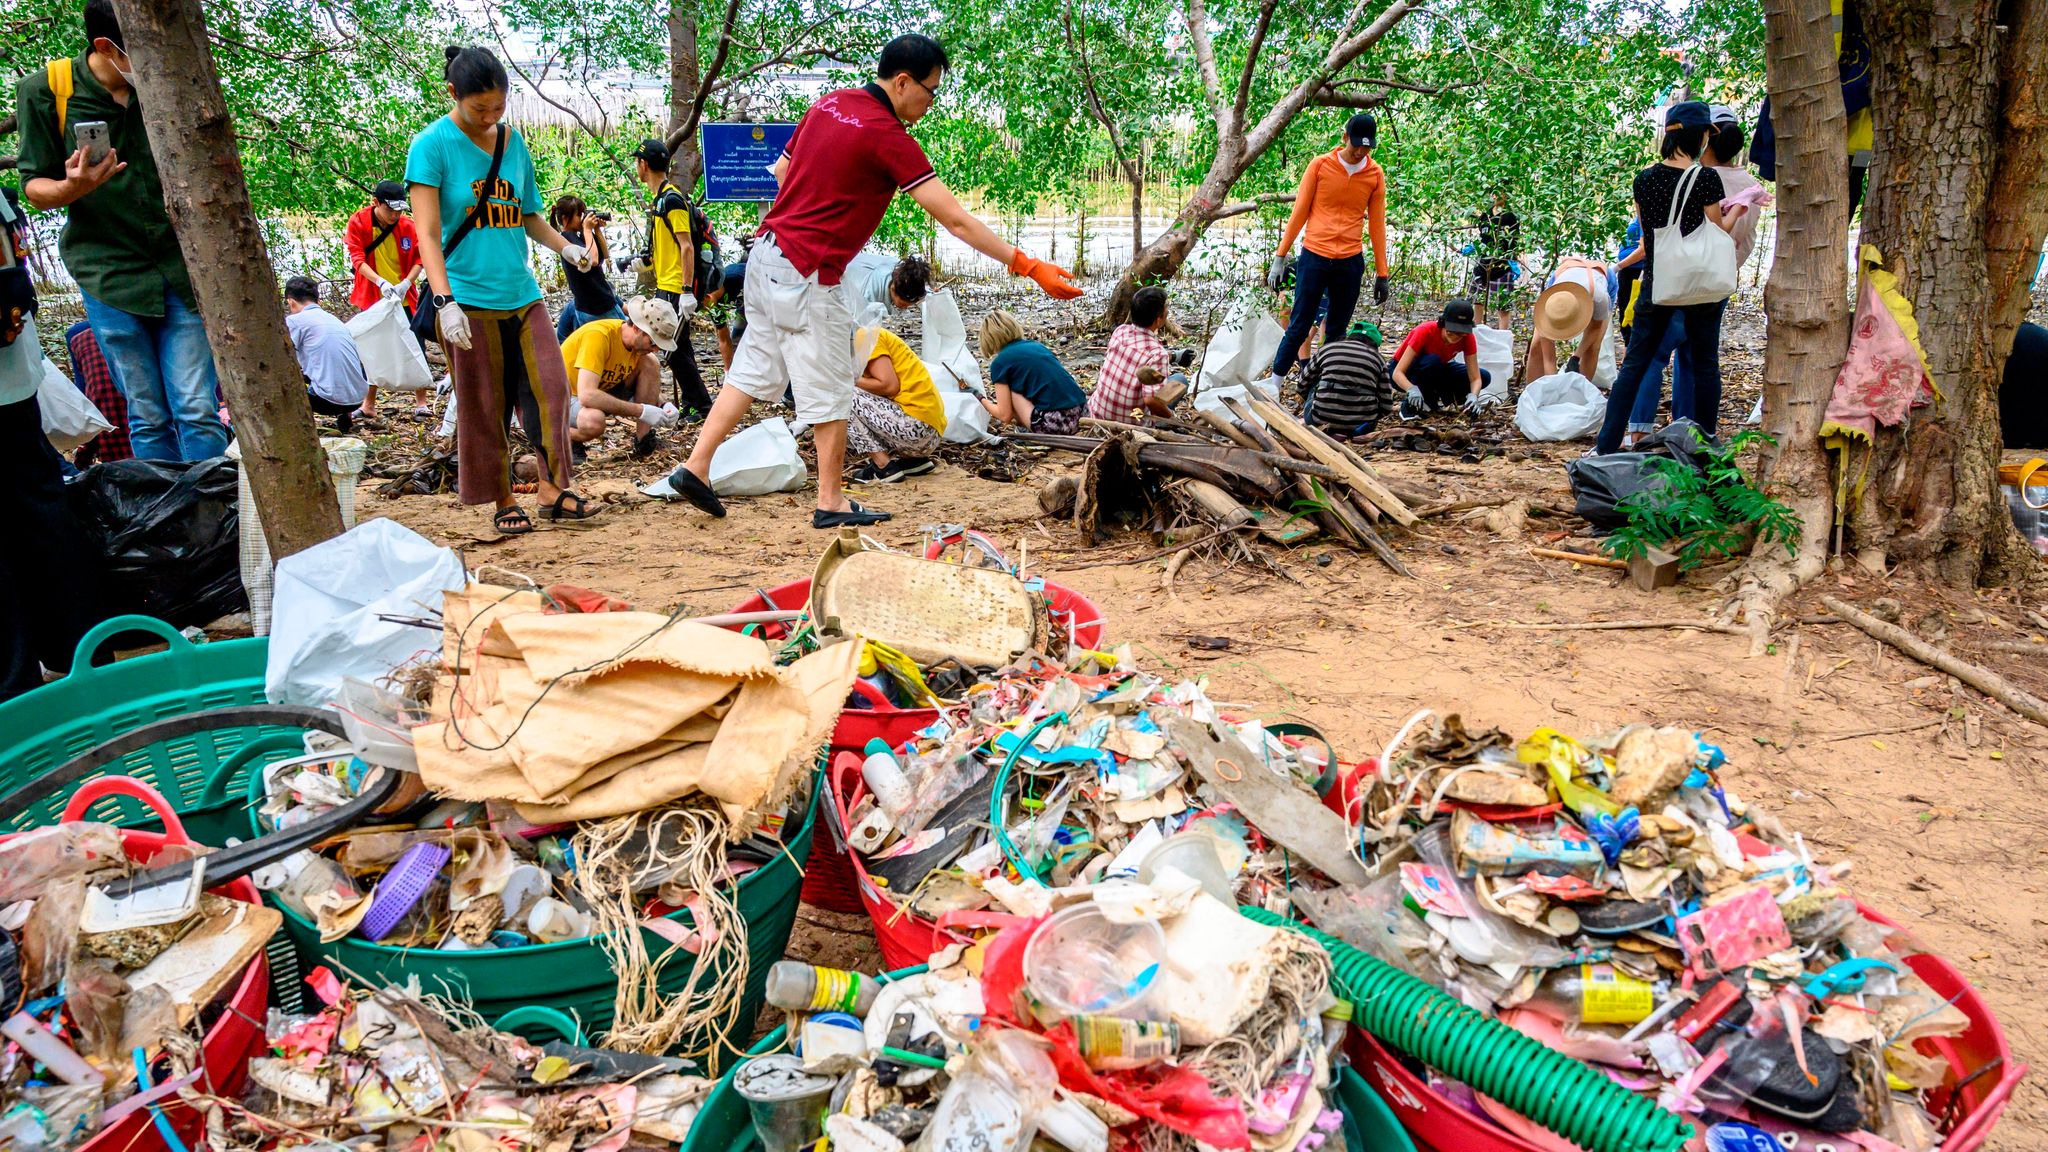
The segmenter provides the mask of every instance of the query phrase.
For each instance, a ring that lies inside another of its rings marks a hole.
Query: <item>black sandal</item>
[[[515,504],[500,510],[494,517],[493,524],[499,535],[508,536],[528,534],[534,531],[534,524],[528,513],[521,507]]]
[[[586,499],[573,491],[563,490],[553,502],[540,510],[542,518],[553,522],[559,527],[588,527],[598,515],[600,510],[592,507]]]

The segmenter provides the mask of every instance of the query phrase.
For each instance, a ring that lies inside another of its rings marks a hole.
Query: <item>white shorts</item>
[[[764,235],[755,243],[748,258],[744,292],[747,326],[723,382],[757,400],[779,403],[787,388],[794,390],[796,418],[811,425],[848,419],[860,370],[853,353],[854,315],[840,286],[821,286],[816,274],[801,276],[776,245],[772,235]]]

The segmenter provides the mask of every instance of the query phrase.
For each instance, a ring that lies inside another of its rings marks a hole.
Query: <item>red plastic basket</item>
[[[1969,1020],[1968,1029],[1958,1037],[1917,1042],[1922,1051],[1945,1059],[1953,1071],[1951,1085],[1963,1084],[1959,1094],[1951,1087],[1932,1092],[1929,1102],[1937,1117],[1949,1110],[1953,1094],[1955,1122],[1942,1146],[1943,1152],[1975,1152],[1983,1143],[2029,1067],[2015,1061],[2004,1032],[1983,999],[1952,964],[1933,954],[1906,955],[1905,961],[1938,997],[1950,998]],[[1377,1089],[1423,1152],[1547,1152],[1569,1146],[1560,1140],[1553,1146],[1538,1145],[1509,1132],[1445,1099],[1375,1038],[1355,1029],[1349,1051],[1370,1084]],[[1868,920],[1894,927],[1893,922],[1859,902],[1859,910]]]
[[[870,739],[880,739],[892,747],[900,747],[938,719],[937,709],[898,709],[866,682],[856,681],[852,690],[867,702],[868,707],[843,710],[829,745],[833,752],[862,752]],[[825,839],[815,843],[806,869],[800,898],[808,905],[840,913],[874,912],[845,850],[846,826],[837,823]],[[1044,588],[1055,612],[1071,622],[1074,642],[1090,649],[1102,643],[1103,623],[1100,610],[1084,596],[1048,581]],[[808,602],[811,582],[807,579],[784,584],[748,598],[730,610],[735,613],[803,609]],[[759,624],[756,634],[771,642],[790,635],[787,623]],[[926,962],[929,948],[902,963],[889,963],[891,968]],[[838,822],[841,812],[827,805],[827,822]],[[884,946],[884,958],[894,958]]]
[[[199,1073],[192,1089],[230,1099],[238,1098],[245,1084],[249,1060],[264,1049],[269,979],[266,959],[260,952],[249,964],[202,1040]],[[59,817],[64,822],[80,820],[95,801],[110,795],[128,796],[149,806],[163,822],[164,833],[122,830],[124,852],[136,863],[148,864],[168,847],[191,844],[176,813],[165,798],[140,779],[116,775],[91,780],[73,794]],[[131,1112],[76,1148],[76,1152],[159,1152],[168,1148],[145,1107]],[[188,1147],[195,1147],[201,1135],[205,1116],[173,1092],[156,1105]],[[215,894],[252,904],[261,904],[259,892],[245,877],[210,890]]]

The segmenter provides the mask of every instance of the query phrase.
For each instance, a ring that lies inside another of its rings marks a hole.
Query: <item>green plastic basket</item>
[[[254,638],[195,645],[166,623],[146,616],[121,616],[102,622],[80,639],[71,674],[0,705],[0,794],[10,792],[99,745],[142,726],[186,714],[223,707],[263,703],[267,640]],[[242,787],[252,762],[282,759],[297,749],[299,730],[280,726],[248,726],[182,736],[135,752],[89,776],[129,775],[147,782],[170,801],[194,842],[218,846],[228,837],[246,835],[247,819],[239,810]],[[91,664],[93,652],[110,637],[127,632],[147,632],[167,642],[167,650],[99,666]],[[136,828],[160,828],[154,816],[136,800],[110,797],[92,806],[88,818]],[[0,832],[24,830],[54,821],[69,795],[67,789],[0,826]],[[240,756],[262,734],[278,738]]]
[[[762,1147],[755,1132],[746,1102],[733,1086],[733,1076],[737,1068],[728,1069],[705,1100],[679,1152],[754,1152]],[[748,1051],[747,1056],[763,1055],[783,1048],[786,1038],[786,1026],[778,1026]],[[877,979],[883,984],[925,973],[928,965],[915,965],[880,975]]]
[[[553,1008],[589,1034],[602,1036],[613,1021],[616,977],[603,948],[594,937],[515,949],[454,952],[385,946],[353,936],[322,944],[317,927],[268,893],[265,900],[283,914],[283,932],[291,941],[301,972],[325,963],[377,985],[401,985],[414,976],[425,992],[448,995],[469,1004],[486,1019],[497,1019],[527,1008]],[[737,909],[748,925],[748,972],[739,1011],[727,1030],[745,1036],[764,1001],[768,970],[786,951],[800,902],[801,868],[808,858],[814,835],[819,785],[815,778],[803,820],[785,852],[741,879],[737,886]],[[673,957],[662,969],[658,988],[666,995],[682,994],[696,966]],[[249,812],[243,834],[266,835],[255,814],[264,796],[260,774],[246,784]],[[649,932],[645,940],[651,955],[660,955],[674,946]],[[737,1048],[712,1052],[712,1068],[721,1067]],[[517,1023],[511,1030],[526,1034],[531,1013],[509,1017]],[[688,911],[678,910],[667,918],[689,924]],[[684,1044],[694,1047],[703,1038],[691,1036]]]
[[[1416,1146],[1381,1097],[1356,1071],[1347,1067],[1341,1073],[1336,1092],[1338,1106],[1344,1117],[1345,1152],[1417,1152]],[[705,1100],[679,1152],[760,1152],[763,1145],[754,1129],[746,1102],[733,1085],[734,1070],[728,1070]],[[751,1056],[771,1052],[783,1047],[785,1029],[778,1027],[747,1053]],[[886,983],[927,971],[924,964],[884,974],[878,979]]]

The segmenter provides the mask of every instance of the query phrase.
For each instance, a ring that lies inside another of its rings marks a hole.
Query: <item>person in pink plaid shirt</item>
[[[1128,321],[1113,331],[1095,387],[1087,403],[1087,415],[1098,419],[1128,421],[1133,411],[1140,408],[1159,415],[1170,415],[1170,409],[1153,395],[1166,381],[1185,378],[1180,372],[1169,375],[1170,361],[1168,350],[1156,333],[1167,325],[1167,298],[1164,289],[1149,285],[1133,294]]]

